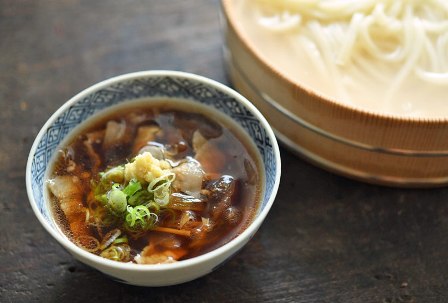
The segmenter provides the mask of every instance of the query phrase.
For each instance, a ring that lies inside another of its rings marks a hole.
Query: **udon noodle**
[[[440,118],[448,116],[448,108],[446,100],[448,93],[448,2],[440,0],[328,0],[324,1],[306,0],[245,0],[238,3],[240,15],[238,19],[258,50],[274,65],[293,78],[316,90],[320,94],[367,110],[397,115]]]

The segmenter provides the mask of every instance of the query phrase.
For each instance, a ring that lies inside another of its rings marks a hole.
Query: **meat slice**
[[[139,255],[135,257],[135,261],[140,264],[155,264],[172,263],[177,261],[181,258],[187,254],[187,250],[182,247],[182,243],[180,239],[175,235],[167,236],[162,234],[156,233],[152,233],[149,239],[149,243],[142,251]]]
[[[188,157],[187,161],[172,169],[172,171],[176,174],[176,178],[173,183],[173,187],[180,191],[196,198],[199,198],[204,176],[204,172],[200,163],[192,158]]]
[[[145,146],[150,142],[155,140],[156,135],[160,130],[159,126],[153,125],[144,125],[146,126],[141,126],[138,128],[136,137],[134,141],[132,152],[133,155],[135,155]]]
[[[77,177],[70,176],[56,176],[55,178],[48,180],[48,188],[58,201],[61,209],[67,219],[69,226],[74,238],[84,235],[89,235],[89,230],[85,221],[86,215],[86,209],[83,205],[83,196],[80,182]]]

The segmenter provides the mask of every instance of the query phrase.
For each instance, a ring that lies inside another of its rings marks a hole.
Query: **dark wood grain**
[[[0,119],[2,127],[0,141],[0,302],[7,302],[231,302],[436,302],[448,302],[448,189],[417,190],[384,188],[355,182],[323,171],[282,150],[283,174],[278,197],[267,219],[253,240],[238,254],[226,264],[207,276],[183,285],[160,288],[141,288],[120,284],[76,261],[58,245],[42,228],[30,209],[24,185],[26,159],[34,137],[49,116],[70,97],[91,84],[115,75],[141,70],[156,69],[172,69],[197,73],[228,84],[222,58],[222,37],[218,16],[219,0],[128,0],[116,1],[94,0],[0,0]]]

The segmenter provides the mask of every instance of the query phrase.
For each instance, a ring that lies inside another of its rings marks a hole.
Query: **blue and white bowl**
[[[197,75],[172,71],[147,71],[123,75],[99,83],[83,91],[68,101],[50,117],[37,136],[30,151],[26,171],[26,186],[31,205],[37,217],[46,230],[69,252],[78,260],[124,283],[145,286],[161,286],[183,283],[207,274],[245,245],[257,231],[271,208],[279,186],[281,168],[279,148],[271,128],[263,116],[249,101],[233,90],[217,82]],[[71,130],[88,118],[105,109],[118,104],[142,98],[149,99],[186,99],[204,104],[216,109],[230,117],[244,129],[254,142],[263,161],[265,177],[264,192],[258,213],[253,221],[245,231],[228,243],[210,252],[197,257],[169,264],[149,265],[122,263],[105,259],[83,250],[74,244],[60,231],[52,217],[49,204],[44,194],[44,180],[47,167],[59,145],[67,136]]]

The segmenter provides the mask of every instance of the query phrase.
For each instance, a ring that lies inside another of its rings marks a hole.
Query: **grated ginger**
[[[128,181],[134,179],[140,182],[145,182],[149,183],[156,178],[171,172],[171,166],[167,161],[154,158],[150,152],[145,152],[135,157],[134,161],[125,165],[125,179]]]

